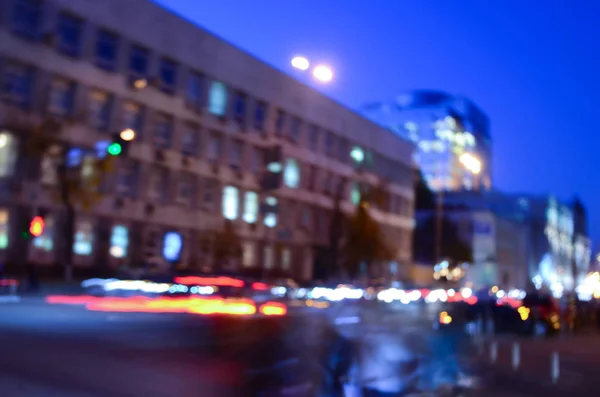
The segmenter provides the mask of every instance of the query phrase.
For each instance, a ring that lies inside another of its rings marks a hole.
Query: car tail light
[[[281,316],[286,314],[287,312],[287,308],[285,304],[274,302],[268,302],[260,306],[259,310],[261,314],[272,316]]]

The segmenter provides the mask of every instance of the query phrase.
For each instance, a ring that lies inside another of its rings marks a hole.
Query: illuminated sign
[[[167,232],[164,236],[163,241],[163,245],[162,254],[164,259],[170,262],[177,262],[180,258],[183,244],[183,240],[180,234],[176,232]]]

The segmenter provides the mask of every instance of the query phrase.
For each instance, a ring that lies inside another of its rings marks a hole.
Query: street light
[[[119,135],[122,140],[128,142],[134,140],[136,135],[134,130],[130,128],[128,128],[120,132],[120,135]]]
[[[296,56],[291,60],[291,64],[293,67],[302,71],[306,71],[310,66],[310,63],[306,57],[302,56]]]
[[[332,69],[328,66],[324,65],[317,65],[313,70],[313,77],[319,81],[325,83],[326,83],[330,82],[333,78],[333,73]]]

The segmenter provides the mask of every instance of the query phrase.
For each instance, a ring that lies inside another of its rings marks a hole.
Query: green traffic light
[[[112,143],[112,144],[108,146],[107,150],[110,155],[116,156],[120,154],[121,154],[122,150],[121,144],[117,143]]]

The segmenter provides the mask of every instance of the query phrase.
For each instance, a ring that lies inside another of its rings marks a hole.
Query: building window
[[[209,104],[208,109],[211,114],[218,116],[224,116],[226,111],[227,103],[227,90],[224,84],[215,80],[211,85],[209,96]]]
[[[77,57],[80,55],[81,47],[81,42],[83,22],[81,19],[65,13],[59,15],[57,36],[58,44],[58,50],[64,54],[73,57]]]
[[[225,218],[230,220],[234,220],[238,217],[239,203],[239,191],[236,187],[230,186],[225,186],[223,190],[222,213]]]
[[[242,146],[242,142],[238,140],[232,140],[231,142],[230,151],[230,155],[229,162],[230,166],[235,168],[239,168],[241,164]]]
[[[256,192],[249,191],[245,193],[244,200],[244,207],[243,220],[248,223],[254,223],[257,221],[259,205],[259,198]]]
[[[33,246],[37,249],[44,251],[49,252],[53,251],[53,238],[55,226],[55,218],[51,215],[45,215],[44,218],[44,225],[43,230],[41,235],[34,238],[33,242]]]
[[[250,166],[250,170],[254,175],[258,175],[261,170],[262,170],[263,162],[262,152],[261,149],[254,147],[251,152]]]
[[[89,111],[90,125],[97,130],[104,131],[108,129],[110,122],[110,118],[112,99],[108,93],[98,90],[92,90],[90,96],[90,107]]]
[[[307,188],[307,190],[312,191],[314,191],[317,187],[317,183],[318,171],[316,166],[312,165],[310,165],[308,169]]]
[[[160,62],[160,66],[159,73],[161,81],[161,89],[165,92],[169,93],[173,93],[176,89],[177,79],[177,65],[174,61],[164,58]]]
[[[17,141],[15,137],[11,134],[6,131],[2,131],[0,134],[0,177],[4,177],[11,176],[14,174],[18,151],[17,150]]]
[[[176,201],[180,204],[190,208],[195,200],[194,198],[195,194],[195,184],[196,180],[194,175],[187,173],[183,173],[179,175],[177,190],[177,196]]]
[[[195,72],[191,72],[188,77],[187,88],[186,93],[188,102],[193,105],[198,109],[202,106],[203,98],[203,79],[201,75]]]
[[[34,40],[39,38],[41,30],[42,8],[42,4],[41,0],[16,0],[13,6],[11,18],[13,32],[23,37]]]
[[[291,158],[287,158],[285,164],[283,175],[283,181],[285,186],[292,188],[298,188],[300,183],[300,169],[297,160]]]
[[[155,167],[150,176],[148,195],[148,198],[155,202],[162,203],[166,202],[167,188],[167,170],[161,167]]]
[[[199,151],[200,137],[200,133],[197,126],[186,124],[181,139],[181,153],[185,155],[192,156],[197,156]]]
[[[173,120],[168,115],[159,114],[156,119],[153,140],[156,147],[164,149],[170,148],[172,144]]]
[[[73,251],[76,255],[87,256],[91,255],[93,248],[93,226],[91,222],[86,220],[80,220],[76,222],[76,230],[74,238]]]
[[[149,51],[141,46],[135,45],[131,47],[130,60],[129,68],[131,73],[138,76],[147,76],[148,71],[149,57]]]
[[[250,267],[254,266],[255,262],[255,244],[252,242],[244,242],[242,246],[242,265],[245,267]]]
[[[123,106],[122,123],[121,130],[130,129],[134,130],[138,134],[140,133],[143,127],[143,110],[141,106],[133,102],[126,101]]]
[[[254,115],[254,121],[253,125],[255,129],[261,131],[264,129],[264,125],[267,107],[265,102],[259,101],[257,101],[256,104]]]
[[[237,92],[234,100],[233,115],[236,121],[243,123],[245,119],[246,111],[247,96],[241,92]]]
[[[216,203],[215,197],[217,194],[217,181],[212,179],[205,179],[203,182],[202,197],[201,208],[205,211],[213,211]]]
[[[271,245],[268,245],[263,248],[263,267],[266,269],[271,269],[274,267],[273,248]]]
[[[212,162],[218,162],[221,156],[222,144],[222,139],[221,135],[215,132],[209,134],[206,150],[207,150],[206,156],[208,160]]]
[[[0,209],[0,249],[7,249],[9,244],[10,227],[9,226],[9,211],[6,209]]]
[[[6,63],[4,66],[4,71],[2,77],[2,86],[1,88],[4,99],[13,104],[23,108],[27,108],[30,105],[33,76],[33,72],[31,68],[21,65],[13,63]]]
[[[96,65],[101,68],[110,71],[114,71],[117,65],[118,51],[118,37],[113,33],[103,30],[99,30],[97,34],[95,51]]]
[[[339,140],[338,149],[338,157],[340,161],[345,163],[348,162],[349,157],[348,148],[348,141],[345,139],[341,139]]]
[[[311,208],[309,205],[304,205],[302,209],[301,216],[301,225],[306,228],[309,229],[311,224],[312,215]]]
[[[119,167],[116,173],[115,188],[115,192],[120,196],[133,198],[136,196],[138,176],[138,163],[131,159],[121,159],[124,160],[120,162]]]
[[[319,129],[317,125],[311,125],[308,140],[308,145],[309,149],[316,152],[319,148]]]
[[[297,142],[299,138],[300,134],[301,123],[301,119],[297,117],[292,118],[292,122],[290,130],[289,137],[293,142]]]
[[[325,152],[326,156],[331,157],[333,157],[334,153],[335,140],[335,136],[332,132],[328,132],[326,133],[325,146]]]
[[[52,81],[50,89],[48,108],[49,113],[55,116],[64,117],[71,114],[74,106],[75,87],[74,83],[61,78],[57,78]]]
[[[110,244],[109,253],[112,257],[117,258],[123,258],[127,257],[128,251],[129,240],[128,235],[128,227],[121,225],[115,225],[112,229],[110,239]]]
[[[281,251],[281,268],[286,271],[290,270],[291,266],[291,250],[288,248],[283,248]]]
[[[285,119],[285,114],[283,110],[278,110],[277,112],[275,126],[275,134],[278,135],[283,135],[284,133]]]
[[[357,205],[360,203],[361,197],[360,184],[356,181],[352,183],[352,185],[350,195],[350,200],[352,204]]]
[[[166,233],[163,237],[163,242],[162,255],[164,259],[170,262],[176,262],[180,260],[183,246],[183,239],[180,233],[171,231]]]

